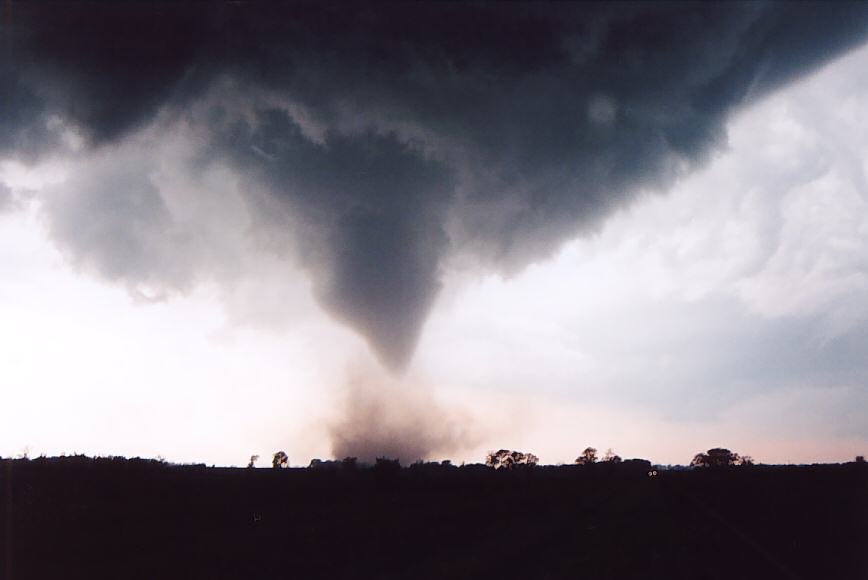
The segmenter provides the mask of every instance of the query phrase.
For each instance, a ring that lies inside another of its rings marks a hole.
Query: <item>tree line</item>
[[[735,466],[750,466],[755,463],[750,456],[736,453],[724,448],[712,448],[703,453],[697,453],[688,465],[693,468],[715,468]],[[532,453],[506,449],[488,452],[483,464],[494,469],[511,469],[522,466],[532,467],[539,463],[539,457]],[[574,462],[575,465],[588,466],[596,463],[615,464],[623,463],[623,459],[610,448],[600,457],[596,448],[588,446],[584,449]],[[329,460],[313,459],[307,467],[311,468],[341,467],[348,468],[356,468],[359,460],[355,457],[347,457],[340,460]],[[289,468],[289,458],[286,452],[281,450],[272,455],[272,469]],[[400,468],[399,459],[381,457],[376,459],[374,467],[379,469]],[[251,455],[247,468],[253,468],[260,455]],[[439,465],[451,467],[451,461],[445,460]]]

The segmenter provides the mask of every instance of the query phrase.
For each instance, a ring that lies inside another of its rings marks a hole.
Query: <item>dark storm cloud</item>
[[[364,334],[385,365],[399,369],[408,361],[427,313],[437,293],[440,270],[448,257],[465,253],[495,268],[514,269],[547,255],[565,239],[598,226],[601,219],[642,191],[661,190],[723,143],[728,113],[865,39],[868,4],[747,4],[463,5],[451,3],[345,7],[289,4],[263,9],[242,5],[174,6],[119,3],[110,5],[14,6],[5,34],[3,146],[18,152],[52,144],[46,116],[54,115],[80,130],[91,147],[104,149],[157,119],[182,119],[204,129],[200,164],[228,164],[249,180],[250,200],[262,228],[285,229],[315,281],[318,298],[328,310]],[[102,252],[87,244],[92,260],[154,260],[120,224],[102,229],[109,238],[115,230],[125,242]]]
[[[376,347],[383,362],[396,369],[412,355],[419,329],[439,287],[438,265],[448,246],[443,227],[454,186],[452,171],[444,163],[430,159],[413,144],[399,141],[393,134],[378,135],[368,130],[356,135],[328,134],[322,144],[311,141],[285,112],[272,110],[261,113],[257,127],[233,127],[219,147],[250,174],[284,200],[292,214],[302,216],[303,223],[296,224],[299,246],[319,288],[319,299],[330,311],[362,332]]]
[[[188,94],[185,83],[195,83],[197,64],[193,51],[204,44],[201,32],[208,14],[169,4],[120,2],[102,4],[62,2],[29,4],[7,3],[3,35],[5,40],[3,104],[11,113],[2,120],[7,145],[19,146],[20,139],[37,126],[44,126],[45,114],[58,115],[79,127],[93,145],[108,143],[151,121],[159,109],[176,98],[182,107]],[[24,143],[33,143],[37,138],[32,138]]]

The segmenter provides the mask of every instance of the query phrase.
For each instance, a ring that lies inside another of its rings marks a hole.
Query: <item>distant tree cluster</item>
[[[578,465],[589,465],[598,462],[598,453],[596,448],[588,447],[576,458],[575,463]],[[612,448],[609,448],[601,459],[602,462],[609,463],[618,463],[622,462],[622,458],[614,452]]]
[[[287,454],[283,451],[279,451],[273,455],[272,468],[287,468],[289,465],[289,459]]]
[[[326,460],[315,458],[310,461],[308,468],[322,471],[353,470],[357,469],[357,457],[347,457],[341,460]]]
[[[597,460],[597,449],[592,447],[588,447],[583,450],[581,454],[576,458],[575,463],[581,465],[587,465],[595,463]]]
[[[534,466],[539,462],[539,458],[535,454],[503,449],[496,451],[487,453],[485,464],[489,467],[496,469],[511,469],[519,465]]]
[[[753,459],[749,456],[742,456],[727,449],[723,448],[713,448],[704,453],[700,453],[696,454],[690,464],[691,467],[706,468],[715,468],[733,466],[748,466],[753,465]]]
[[[704,453],[696,453],[689,467],[697,468],[739,466],[749,466],[754,464],[753,459],[748,455],[743,456],[724,448],[713,448]],[[535,454],[507,449],[501,449],[487,453],[484,466],[495,469],[510,469],[520,466],[536,466],[540,460]],[[610,447],[601,457],[596,448],[590,446],[585,448],[575,460],[576,465],[586,466],[598,463],[611,464],[623,463],[632,465],[637,462],[650,463],[644,460],[630,460],[626,462]],[[347,457],[341,460],[329,460],[313,459],[308,466],[312,469],[339,469],[350,470],[357,469],[358,462],[356,457]],[[399,460],[379,456],[372,467],[378,472],[391,473],[399,471],[401,467]],[[289,457],[283,450],[273,454],[272,468],[289,468]],[[252,468],[260,456],[252,455],[247,467]],[[442,467],[451,467],[451,462],[447,460],[438,465]],[[420,460],[414,467],[431,467]],[[856,462],[864,462],[864,457],[858,456]]]
[[[622,463],[622,458],[618,455],[614,453],[613,449],[609,448],[604,455],[602,461],[608,463]]]

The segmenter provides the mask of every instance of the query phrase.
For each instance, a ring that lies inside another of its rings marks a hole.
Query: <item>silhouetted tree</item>
[[[855,462],[858,463],[865,463],[866,461],[864,456],[860,455],[859,455],[855,457]]]
[[[506,468],[510,469],[518,465],[522,465],[533,466],[537,464],[539,460],[537,456],[531,453],[525,453],[506,449],[502,449],[495,452],[489,452],[486,457],[485,464],[489,467],[496,469]]]
[[[318,458],[313,458],[310,462],[307,469],[322,470],[335,470],[343,468],[343,463],[341,461],[331,460],[322,460]]]
[[[581,454],[580,456],[576,458],[575,463],[581,465],[589,465],[595,463],[597,460],[597,450],[592,447],[587,447]]]
[[[260,457],[260,456],[255,454],[250,456],[249,463],[248,462],[247,468],[253,468],[256,461],[258,461]]]
[[[615,454],[612,448],[609,448],[604,455],[602,461],[609,463],[619,463],[623,460],[619,455]]]
[[[501,449],[496,452],[490,451],[486,456],[485,465],[492,468],[497,469],[505,467],[511,467],[512,461],[512,451],[505,449]]]
[[[344,458],[341,462],[343,469],[353,470],[357,468],[357,457],[348,457]]]
[[[284,468],[288,467],[288,455],[283,451],[279,451],[273,455],[272,468]]]
[[[693,467],[723,467],[741,465],[753,465],[753,460],[749,456],[743,457],[725,448],[713,448],[704,453],[696,454],[690,464]]]

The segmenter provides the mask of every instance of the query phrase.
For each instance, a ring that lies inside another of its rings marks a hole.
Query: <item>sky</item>
[[[660,463],[687,463],[699,451],[721,445],[766,463],[845,461],[868,450],[868,119],[868,9],[863,5],[754,4],[736,5],[513,6],[508,10],[456,4],[350,10],[291,5],[276,17],[230,7],[207,19],[193,8],[110,7],[98,15],[74,3],[54,17],[14,4],[4,12],[0,149],[0,456],[76,453],[153,457],[234,466],[285,449],[293,465],[344,455],[481,461],[488,450],[506,447],[536,453],[544,463],[569,463],[588,445]]]

